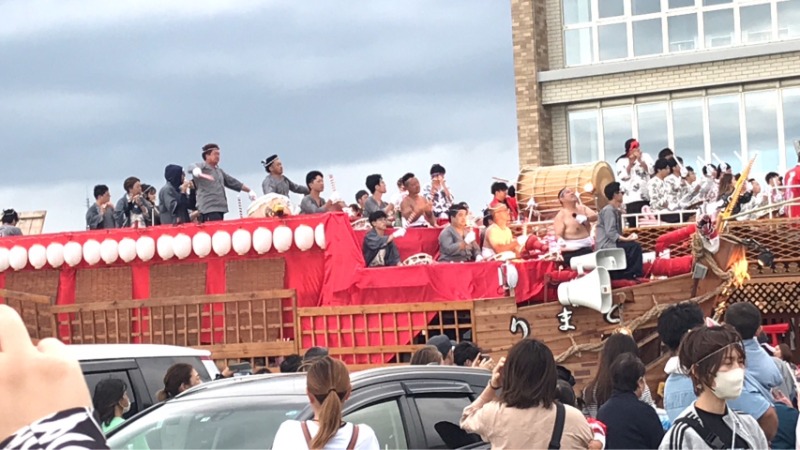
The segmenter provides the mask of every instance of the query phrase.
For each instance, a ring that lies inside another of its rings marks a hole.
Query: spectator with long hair
[[[709,326],[700,326],[690,331],[684,338],[679,349],[680,364],[688,370],[693,382],[697,400],[676,419],[661,442],[660,449],[688,449],[733,448],[766,449],[770,446],[764,433],[756,420],[751,415],[739,413],[727,406],[726,401],[739,397],[744,385],[745,352],[740,335],[730,325],[718,325],[709,321]]]
[[[611,366],[618,356],[625,353],[630,353],[638,357],[638,346],[634,340],[630,335],[623,333],[614,333],[605,342],[600,357],[600,361],[595,378],[585,387],[582,396],[586,404],[585,414],[596,419],[599,408],[611,397],[613,389]],[[652,406],[655,407],[649,388],[646,383],[639,399]]]
[[[198,373],[189,363],[176,363],[168,369],[164,378],[164,388],[156,393],[157,401],[162,402],[174,397],[186,390],[202,383]]]
[[[410,362],[411,365],[442,365],[443,361],[442,355],[436,347],[431,345],[426,345],[413,353]]]
[[[533,339],[522,339],[509,350],[507,357],[500,359],[493,369],[490,381],[478,399],[464,409],[460,422],[461,428],[468,432],[477,433],[495,449],[540,448],[552,448],[555,444],[563,448],[587,448],[593,437],[590,427],[579,410],[556,401],[557,372],[556,365],[552,352],[543,342]]]
[[[109,378],[101,380],[96,386],[92,400],[94,410],[94,415],[103,432],[107,434],[124,422],[123,415],[129,411],[131,406],[131,402],[127,393],[127,386],[125,382],[116,378]]]
[[[362,424],[343,423],[342,419],[344,402],[349,398],[352,389],[348,370],[344,363],[329,356],[323,356],[310,361],[306,377],[307,395],[314,413],[314,419],[306,421],[288,420],[282,423],[276,434],[272,447],[274,449],[297,449],[306,446],[310,449],[357,449],[362,450],[379,449],[379,444],[374,432],[369,426]]]

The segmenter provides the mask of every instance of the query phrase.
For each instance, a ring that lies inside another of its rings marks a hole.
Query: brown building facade
[[[671,147],[688,165],[699,169],[705,163],[729,162],[736,173],[742,168],[741,160],[760,154],[752,174],[761,180],[768,171],[782,172],[798,163],[792,142],[800,137],[800,0],[512,0],[512,29],[514,49],[520,165],[542,165],[580,163],[602,160],[612,162],[622,153],[625,139],[638,137],[644,151],[654,157],[663,147]]]

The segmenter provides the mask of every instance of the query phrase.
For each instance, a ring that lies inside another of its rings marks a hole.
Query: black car
[[[185,392],[172,400],[156,405],[131,419],[109,435],[108,443],[112,449],[162,448],[177,449],[257,449],[270,448],[281,423],[288,419],[309,420],[314,417],[306,393],[305,374],[276,374],[259,376],[249,376],[207,383]],[[446,366],[405,366],[366,370],[351,374],[353,391],[344,408],[344,420],[368,425],[373,429],[382,448],[398,449],[419,448],[441,449],[482,446],[479,436],[462,431],[458,425],[463,410],[483,391],[490,379],[490,372],[482,369]]]

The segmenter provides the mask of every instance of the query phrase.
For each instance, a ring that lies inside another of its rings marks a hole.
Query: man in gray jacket
[[[609,202],[600,212],[595,231],[596,235],[596,250],[611,248],[621,248],[625,250],[627,265],[626,270],[618,270],[609,272],[612,279],[635,279],[643,275],[643,263],[642,248],[640,244],[636,242],[637,237],[635,233],[623,235],[622,221],[623,193],[619,182],[611,182],[604,189],[604,193]]]
[[[460,203],[452,206],[448,211],[450,221],[450,225],[443,230],[439,237],[439,256],[438,261],[443,262],[470,262],[474,261],[481,251],[479,246],[476,241],[476,236],[474,231],[470,230],[467,226],[467,207]]]
[[[264,195],[274,193],[288,197],[290,191],[298,194],[309,195],[311,190],[306,186],[297,185],[284,175],[282,163],[277,155],[272,155],[262,162],[268,174],[262,182],[262,188]]]
[[[251,189],[235,178],[229,175],[219,167],[220,157],[220,149],[217,144],[209,143],[202,147],[203,162],[192,166],[192,172],[197,191],[197,205],[202,222],[224,220],[224,216],[228,211],[228,206],[225,188],[248,193],[251,200],[255,200],[256,196]]]

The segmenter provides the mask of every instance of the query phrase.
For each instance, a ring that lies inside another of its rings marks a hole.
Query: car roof
[[[202,384],[179,395],[176,400],[187,397],[193,400],[197,399],[242,396],[285,396],[306,395],[306,380],[305,373],[277,374],[254,375],[226,379]],[[484,385],[492,374],[484,369],[455,366],[412,366],[404,365],[370,369],[351,373],[351,383],[354,390],[378,383],[389,382],[415,381],[420,379],[464,382],[475,385]]]
[[[86,361],[134,358],[186,356],[206,357],[210,357],[211,352],[207,350],[201,350],[185,347],[167,345],[147,344],[78,344],[66,346],[71,355],[80,361]]]

